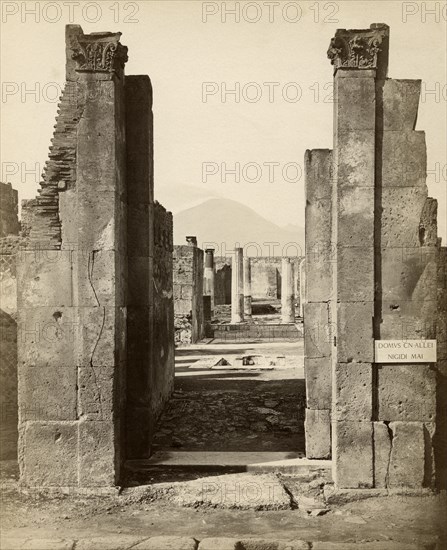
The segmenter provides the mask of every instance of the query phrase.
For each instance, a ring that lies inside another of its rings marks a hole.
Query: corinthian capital
[[[370,29],[358,30],[337,29],[335,36],[331,40],[327,55],[335,69],[343,68],[370,69],[378,69],[382,58],[387,65],[388,49],[389,27],[383,24],[373,24]]]
[[[76,61],[76,72],[108,72],[110,73],[122,70],[126,61],[128,60],[127,51],[127,47],[122,45],[119,41],[121,33],[109,33],[105,32],[79,36],[75,43],[71,45],[71,58]]]

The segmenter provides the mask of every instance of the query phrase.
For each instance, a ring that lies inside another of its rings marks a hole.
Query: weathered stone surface
[[[331,375],[331,360],[328,358],[306,358],[305,363],[305,375],[306,387],[307,407],[311,409],[331,409],[332,392]]]
[[[420,187],[383,187],[382,192],[381,241],[381,247],[414,247],[420,246],[419,225],[424,206],[427,196],[427,190],[425,186]]]
[[[112,366],[123,362],[126,358],[126,308],[115,307],[97,307],[93,308],[85,307],[83,308],[78,308],[76,321],[77,325],[77,365],[83,365],[92,364],[96,366],[101,366],[105,365]]]
[[[203,255],[203,251],[195,246],[180,245],[174,247],[173,258],[173,294],[178,297],[174,299],[175,337],[177,344],[184,343],[194,343],[203,338],[205,328],[203,310],[203,282],[204,276]]]
[[[75,420],[77,416],[77,368],[70,365],[60,365],[58,366],[29,366],[19,369],[19,391],[22,399],[27,405],[20,411],[20,421],[34,420]]]
[[[128,204],[137,206],[140,210],[145,205],[153,202],[154,196],[153,166],[154,162],[153,155],[153,126],[152,103],[152,87],[150,79],[147,75],[125,75],[126,144],[126,175],[128,191]],[[145,228],[140,226],[135,227],[135,231],[132,230],[131,222],[132,209],[129,209],[128,232],[131,237],[145,236]],[[146,248],[146,241],[142,241],[138,248],[140,252]]]
[[[351,362],[349,363],[337,363],[335,369],[335,378],[334,382],[335,386],[334,420],[350,420],[365,421],[372,420],[372,395],[373,391],[372,378],[372,363],[359,363]]]
[[[78,479],[77,447],[78,435],[78,427],[76,422],[27,422],[21,426],[19,462],[21,469],[21,479],[27,486],[57,486],[61,487],[76,486]]]
[[[312,150],[306,150],[305,155],[306,192],[306,200],[309,206],[313,204],[318,204],[318,201],[331,201],[332,185],[331,175],[332,171],[332,150],[328,149],[314,149]],[[317,231],[316,223],[311,229]]]
[[[354,361],[372,363],[374,356],[373,327],[373,321],[374,311],[372,302],[354,302],[352,303],[342,303],[338,304],[337,313],[337,334],[346,336],[339,338],[335,350],[339,362],[349,362]]]
[[[410,487],[414,488],[423,487],[425,466],[425,446],[424,425],[420,422],[393,422],[389,424],[393,433],[392,446],[389,471],[389,488],[402,487]]]
[[[131,535],[113,534],[115,535],[103,536],[95,536],[84,539],[77,540],[76,543],[78,550],[119,550],[137,547],[138,543],[143,541],[146,537],[139,535]]]
[[[75,306],[86,307],[108,306],[113,307],[125,306],[127,299],[126,293],[126,287],[123,282],[127,275],[127,263],[123,261],[120,253],[113,250],[73,251],[73,282],[69,288],[73,287],[73,302]],[[141,289],[141,284],[137,289]]]
[[[423,188],[425,184],[427,165],[427,161],[425,137],[425,132],[417,131],[399,132],[401,131],[385,131],[383,138],[383,164],[382,181],[384,187],[416,187]]]
[[[288,258],[283,258],[282,263],[281,297],[281,323],[294,323],[295,319],[295,291],[294,263]]]
[[[199,550],[237,550],[241,547],[238,539],[228,538],[207,538],[200,541]]]
[[[382,422],[373,422],[374,438],[374,487],[379,488],[384,488],[388,486],[389,469],[391,453],[391,440],[392,432],[388,425]]]
[[[317,410],[306,408],[305,424],[306,444],[306,458],[320,458],[322,459],[331,457],[331,414],[330,410]]]
[[[0,238],[3,238],[13,234],[17,235],[19,231],[18,210],[18,191],[12,188],[11,183],[6,183],[0,182]]]
[[[355,130],[337,134],[338,149],[337,181],[340,188],[345,186],[366,187],[370,188],[374,186],[375,139],[374,131],[369,130]]]
[[[305,303],[304,308],[305,331],[304,334],[304,352],[306,358],[311,358],[326,357],[330,356],[332,327],[329,318],[329,307],[327,303]]]
[[[132,547],[138,550],[197,550],[198,544],[196,540],[188,537],[174,536],[155,536],[157,537],[152,537]]]
[[[75,350],[76,346],[76,335],[78,326],[77,308],[71,307],[47,307],[42,306],[33,308],[20,308],[18,318],[18,360],[19,370],[22,366],[45,367],[76,366],[77,362]]]
[[[436,323],[437,301],[396,300],[394,301],[383,301],[382,306],[380,330],[380,336],[382,340],[393,339],[432,339],[436,338]]]
[[[363,77],[353,76],[356,73],[345,74],[338,72],[334,79],[335,89],[334,90],[337,100],[334,104],[338,132],[351,132],[361,130],[369,130],[372,134],[375,128],[374,124],[375,120],[375,83],[370,73],[363,73]]]
[[[381,249],[382,283],[382,296],[385,301],[416,300],[414,301],[436,300],[437,284],[435,273],[437,269],[437,258],[436,249],[432,247],[420,247],[408,248],[397,247]]]
[[[112,420],[114,405],[114,386],[115,370],[120,367],[108,366],[95,366],[87,365],[78,367],[78,380],[79,412],[79,418],[83,417],[88,420]]]
[[[127,58],[125,47],[119,44],[119,33],[96,33],[86,36],[76,24],[66,28],[67,83],[59,108],[54,139],[38,199],[25,204],[25,229],[35,253],[27,254],[23,264],[22,305],[19,320],[21,331],[19,340],[21,389],[20,416],[22,479],[28,485],[110,486],[118,483],[122,459],[125,455],[124,425],[133,423],[134,432],[129,432],[129,447],[138,454],[126,453],[132,458],[149,455],[153,420],[159,413],[172,389],[174,358],[172,264],[172,215],[153,200],[152,93],[149,78],[144,76],[129,77],[124,85],[123,67]],[[102,56],[84,57],[87,43],[95,52],[108,52]],[[137,432],[143,444],[135,450],[133,437]],[[127,370],[127,338],[132,368]],[[127,323],[127,305],[131,306],[131,317]],[[65,432],[58,433],[60,418]]]
[[[378,366],[378,419],[384,421],[412,421],[433,422],[436,416],[436,371],[430,365],[418,364],[409,365],[395,364]]]
[[[417,118],[420,94],[421,86],[421,80],[410,80],[388,79],[384,81],[383,90],[383,109],[384,131],[412,131],[415,127]]]
[[[340,421],[332,423],[333,443],[333,475],[336,486],[346,488],[362,488],[373,487],[373,473],[372,422],[353,421]]]
[[[340,246],[337,251],[337,293],[339,302],[361,302],[368,301],[372,302],[374,298],[374,248],[369,246],[359,247],[348,247]]]
[[[305,296],[307,302],[323,302],[333,298],[332,279],[332,272],[334,265],[334,252],[329,242],[323,246],[315,246],[306,257],[306,289]]]
[[[35,251],[21,251],[18,256],[17,275],[20,292],[18,294],[18,308],[28,308],[46,306],[74,306],[72,275],[73,264],[71,251],[61,250],[37,250]]]
[[[119,446],[116,450],[117,440],[116,427],[109,421],[81,421],[79,424],[79,482],[81,486],[102,486],[104,487],[117,484],[119,479],[119,454]]]
[[[375,192],[374,187],[354,186],[345,185],[339,189],[337,194],[338,238],[339,247],[373,247],[374,243],[374,196]]]

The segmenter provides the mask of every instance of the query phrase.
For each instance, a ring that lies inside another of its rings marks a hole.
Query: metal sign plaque
[[[436,362],[436,340],[375,340],[375,363],[423,363]]]

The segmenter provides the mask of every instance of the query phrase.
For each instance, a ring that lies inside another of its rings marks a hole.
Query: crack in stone
[[[385,479],[385,488],[388,488],[389,484],[389,473],[391,461],[391,457],[393,446],[393,440],[394,436],[393,431],[390,426],[390,421],[384,421],[384,425],[387,427],[389,438],[390,444],[389,451],[387,459],[387,463]]]
[[[98,337],[93,348],[89,364],[92,370],[95,387],[98,395],[99,407],[99,415],[101,419],[103,415],[102,403],[100,387],[99,387],[93,363],[94,355],[97,347],[102,336],[105,324],[105,317],[106,313],[105,306],[101,306],[96,290],[93,283],[93,275],[95,255],[99,250],[94,250],[89,254],[88,263],[88,278],[92,289],[99,307],[102,307],[103,311],[103,315],[102,322]]]

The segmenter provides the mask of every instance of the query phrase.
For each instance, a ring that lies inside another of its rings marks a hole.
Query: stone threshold
[[[126,468],[133,471],[167,467],[172,468],[178,467],[205,468],[230,468],[239,467],[243,471],[257,473],[274,472],[294,474],[325,470],[330,474],[333,463],[329,460],[311,460],[304,457],[302,453],[282,452],[249,452],[193,451],[158,451],[149,459],[126,461]]]

